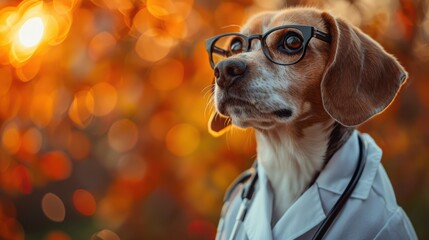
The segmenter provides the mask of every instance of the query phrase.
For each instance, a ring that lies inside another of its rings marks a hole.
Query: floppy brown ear
[[[215,112],[213,112],[210,117],[208,124],[208,130],[211,135],[215,137],[218,137],[222,135],[228,131],[231,127],[231,122],[229,118],[226,118],[222,116]]]
[[[331,43],[330,55],[321,84],[321,94],[324,107],[328,114],[344,126],[353,126],[361,124],[382,111],[392,102],[400,88],[407,78],[407,74],[403,68],[392,55],[386,53],[382,47],[368,36],[358,29],[353,27],[341,19],[337,19],[327,13],[321,13],[328,26],[331,36]]]

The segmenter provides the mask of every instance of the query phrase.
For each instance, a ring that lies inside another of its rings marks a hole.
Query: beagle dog
[[[328,210],[323,201],[324,191],[318,182],[324,173],[332,176],[341,171],[337,160],[340,149],[347,154],[346,146],[352,148],[358,143],[352,139],[359,134],[355,128],[381,112],[389,106],[406,80],[407,73],[394,57],[386,52],[380,45],[363,32],[341,19],[337,18],[326,12],[311,8],[289,8],[278,11],[264,12],[253,17],[242,27],[240,33],[226,33],[207,40],[207,49],[214,72],[213,98],[216,112],[212,116],[209,123],[209,131],[217,136],[224,133],[232,124],[239,128],[253,128],[256,134],[258,171],[262,171],[267,183],[265,191],[271,196],[266,208],[268,219],[261,216],[253,228],[243,228],[244,234],[247,238],[264,239],[275,238],[275,230],[282,221],[282,217],[294,218],[287,212],[291,211],[313,186],[317,185],[325,215]],[[380,164],[367,163],[362,176],[371,171],[368,165],[375,165],[371,182],[380,177],[390,186],[390,182]],[[411,239],[416,236],[412,226],[404,212],[400,210],[399,222],[403,225],[407,226],[406,230],[395,228]],[[365,229],[360,229],[363,237],[358,239],[376,238],[385,224],[398,208],[393,198],[393,210],[383,218],[384,223],[373,223],[380,225],[373,235],[365,235]],[[390,194],[383,191],[376,191],[376,187],[369,185],[368,196]],[[269,223],[260,235],[254,234],[265,225],[263,218]],[[263,181],[255,191],[255,197],[262,192]],[[345,181],[332,179],[332,185],[340,185]],[[316,206],[308,205],[300,211],[310,211]],[[255,202],[250,206],[248,216],[257,207]],[[369,136],[365,136],[373,143],[373,150],[381,152]],[[379,196],[381,202],[387,203],[387,196]],[[306,231],[315,231],[317,223]],[[245,221],[257,221],[249,216]],[[241,201],[240,196],[230,202]],[[228,238],[228,229],[222,236]],[[356,188],[363,184],[361,179]],[[380,206],[379,211],[386,211]],[[289,239],[280,235],[282,239]]]

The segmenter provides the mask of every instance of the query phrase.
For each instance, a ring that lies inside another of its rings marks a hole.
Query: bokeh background
[[[399,202],[408,214],[420,238],[429,240],[429,3],[421,0],[332,0],[328,1],[228,0],[36,0],[15,1],[1,0],[0,5],[0,239],[35,239],[58,240],[83,239],[213,239],[225,189],[238,174],[251,165],[255,152],[255,142],[250,131],[233,131],[220,138],[214,138],[207,133],[207,120],[213,107],[208,104],[211,94],[212,74],[204,47],[204,40],[212,35],[238,30],[238,26],[254,13],[296,5],[318,6],[346,19],[360,27],[396,56],[409,72],[410,78],[395,101],[386,112],[360,127],[361,131],[369,132],[384,150],[383,163],[392,181]]]

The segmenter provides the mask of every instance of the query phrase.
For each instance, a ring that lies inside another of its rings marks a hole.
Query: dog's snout
[[[247,68],[247,64],[242,60],[238,59],[227,59],[222,61],[217,64],[214,70],[214,73],[216,80],[217,85],[222,88],[227,88],[230,86],[237,80],[245,74]]]

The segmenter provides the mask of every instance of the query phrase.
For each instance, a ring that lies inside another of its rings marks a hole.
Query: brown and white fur
[[[302,60],[296,64],[288,66],[277,65],[268,60],[261,50],[259,40],[253,40],[251,50],[225,59],[216,65],[215,70],[214,102],[217,113],[211,123],[212,131],[218,131],[222,128],[217,121],[225,121],[220,116],[230,118],[233,124],[241,128],[251,127],[255,129],[257,144],[257,159],[259,164],[263,166],[272,188],[274,197],[272,221],[273,226],[283,214],[314,181],[332,156],[346,141],[356,126],[382,111],[390,104],[405,81],[407,74],[393,56],[386,53],[381,46],[359,30],[325,12],[310,8],[293,8],[279,11],[264,12],[250,19],[242,28],[241,32],[246,35],[261,33],[278,26],[289,24],[295,24],[312,26],[319,30],[330,34],[332,39],[330,43],[314,38],[310,40],[306,53]],[[238,76],[230,77],[231,65],[234,71],[234,60],[246,63],[245,71]]]

